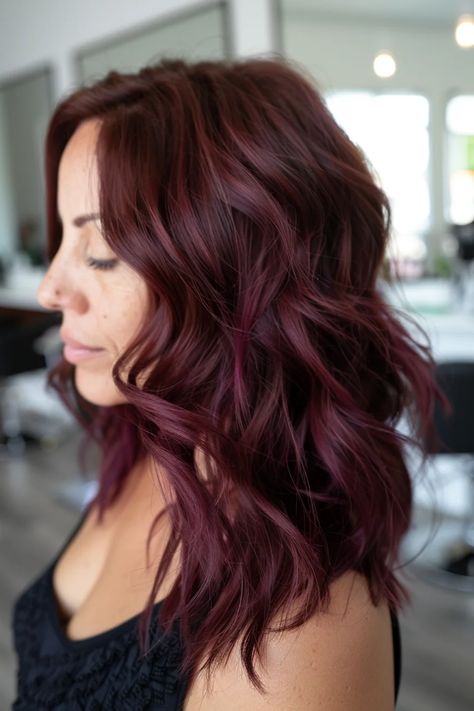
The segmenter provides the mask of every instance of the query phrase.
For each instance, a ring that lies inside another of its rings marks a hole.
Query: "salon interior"
[[[446,448],[431,452],[421,472],[416,453],[406,450],[414,491],[414,518],[402,546],[403,578],[412,596],[411,606],[400,614],[403,651],[402,681],[397,706],[400,711],[466,711],[474,709],[474,202],[474,0],[229,0],[218,2],[187,0],[84,0],[25,0],[0,4],[0,570],[0,709],[8,709],[14,696],[15,662],[12,649],[10,612],[13,599],[56,552],[94,491],[97,459],[77,460],[81,432],[54,392],[46,387],[46,372],[61,358],[60,315],[42,309],[34,295],[46,269],[46,222],[43,166],[46,125],[58,100],[81,83],[98,78],[111,69],[133,71],[165,55],[199,60],[283,53],[311,74],[339,125],[366,153],[375,175],[391,200],[393,225],[386,262],[394,279],[381,285],[386,300],[406,318],[406,327],[421,325],[431,341],[438,377],[454,408],[449,421],[436,410],[435,417]]]

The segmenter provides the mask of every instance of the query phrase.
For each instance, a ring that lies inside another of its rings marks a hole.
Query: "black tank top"
[[[88,510],[84,510],[76,526],[52,562],[20,595],[14,603],[12,621],[13,638],[17,657],[17,695],[12,706],[12,711],[143,711],[147,710],[180,711],[183,706],[188,681],[179,675],[178,666],[183,656],[178,625],[166,636],[160,631],[157,620],[160,603],[155,603],[150,630],[152,648],[145,657],[140,657],[137,636],[139,614],[110,630],[85,639],[71,640],[66,637],[60,623],[53,590],[52,575],[56,563],[83,523]],[[401,672],[401,650],[400,633],[397,616],[391,613],[394,654],[395,702],[397,698]]]

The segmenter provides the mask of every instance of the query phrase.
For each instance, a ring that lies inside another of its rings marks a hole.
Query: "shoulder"
[[[257,663],[255,668],[266,690],[262,695],[249,681],[237,647],[224,667],[216,668],[207,695],[203,684],[197,677],[184,707],[184,711],[217,711],[228,706],[231,697],[233,711],[238,711],[250,708],[255,711],[321,711],[391,711],[394,707],[393,658],[390,615],[387,603],[373,606],[365,577],[353,570],[343,575],[330,586],[330,601],[327,611],[315,615],[297,629],[267,635],[262,667]]]

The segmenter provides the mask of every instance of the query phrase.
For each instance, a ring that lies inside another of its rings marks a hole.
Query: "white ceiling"
[[[453,25],[459,14],[468,13],[474,14],[474,0],[282,0],[284,12],[294,14],[321,13],[328,15],[336,15],[343,14],[347,17],[359,15],[368,18],[387,18],[395,20],[413,20],[423,22]]]

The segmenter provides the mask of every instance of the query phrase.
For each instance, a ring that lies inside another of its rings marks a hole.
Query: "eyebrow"
[[[82,227],[86,222],[92,221],[101,217],[102,216],[98,213],[89,213],[91,214],[80,215],[74,218],[73,220],[73,224],[78,227]]]
[[[86,214],[80,215],[73,219],[72,224],[77,227],[81,227],[88,222],[98,219],[101,217],[100,213],[90,213]],[[60,223],[62,224],[62,220],[59,218]]]

